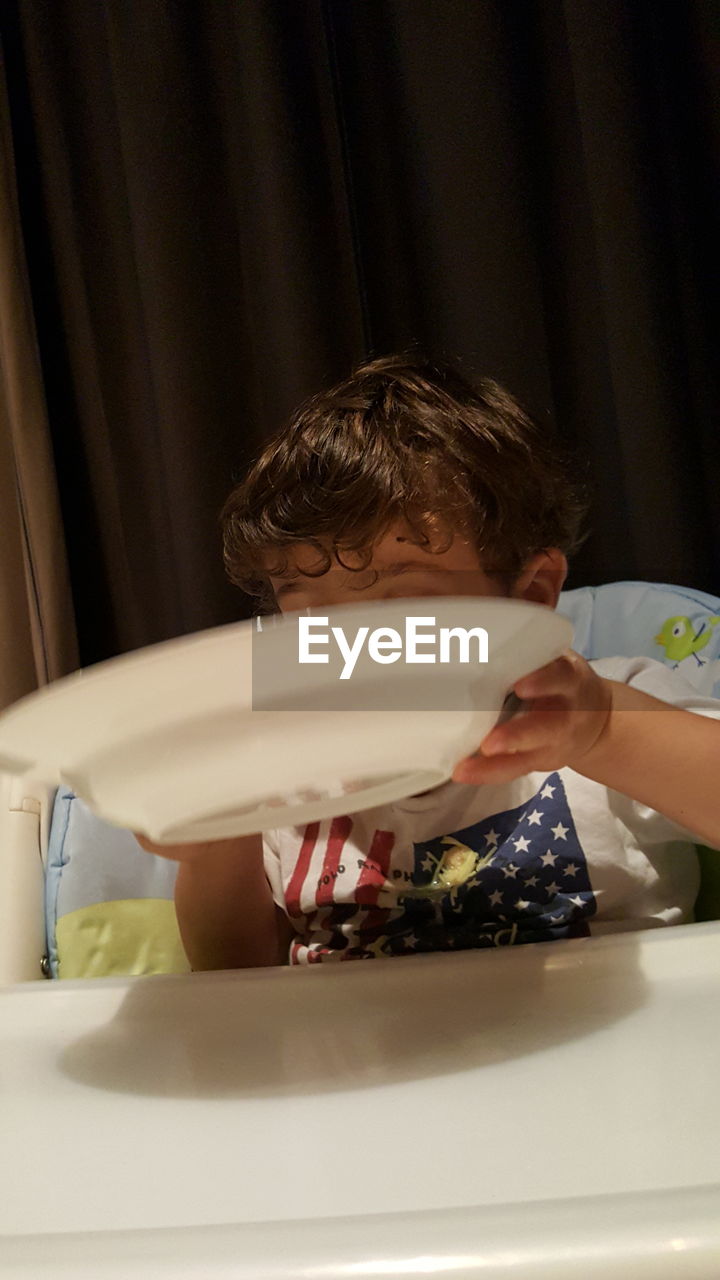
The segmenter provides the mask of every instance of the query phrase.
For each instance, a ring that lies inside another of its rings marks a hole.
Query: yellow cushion
[[[61,917],[56,926],[60,978],[67,979],[181,972],[190,972],[190,967],[182,946],[173,902],[167,899],[146,898],[103,902],[75,910]]]

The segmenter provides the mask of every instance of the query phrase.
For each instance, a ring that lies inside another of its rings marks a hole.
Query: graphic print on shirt
[[[310,962],[331,954],[344,959],[521,944],[588,935],[588,920],[598,908],[560,774],[552,773],[526,803],[450,833],[413,845],[413,871],[398,882],[401,873],[392,864],[393,833],[376,831],[365,859],[352,903],[332,903],[331,878],[326,869],[317,887],[315,919],[307,918]],[[334,820],[322,868],[330,867],[329,846],[351,835],[352,821],[346,818],[341,833],[339,820]]]
[[[414,844],[415,870],[403,900],[405,918],[392,919],[380,951],[385,954],[400,954],[418,950],[459,949],[518,944],[588,935],[588,919],[598,909],[587,867],[560,775],[554,772],[524,805],[492,816],[449,835]]]

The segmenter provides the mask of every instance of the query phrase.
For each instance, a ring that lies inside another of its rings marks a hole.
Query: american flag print
[[[519,944],[586,936],[597,907],[586,859],[581,847],[560,774],[552,773],[524,805],[495,814],[466,827],[413,845],[413,870],[392,895],[393,907],[382,905],[392,881],[392,833],[377,831],[352,902],[332,904],[332,891],[318,887],[315,918],[306,920],[309,936],[305,944],[295,944],[293,959],[311,962],[327,958],[352,959]],[[340,832],[335,819],[329,844],[350,832],[352,821],[344,818],[349,830]],[[331,860],[326,852],[324,865]]]
[[[448,835],[414,845],[415,867],[412,886],[403,901],[408,921],[393,920],[383,952],[400,955],[410,950],[460,949],[519,944],[588,935],[590,918],[598,910],[585,856],[582,850],[560,775],[553,772],[529,801],[514,809],[501,812]]]

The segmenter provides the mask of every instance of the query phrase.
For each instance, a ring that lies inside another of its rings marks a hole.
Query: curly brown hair
[[[509,587],[532,555],[551,546],[570,553],[579,543],[579,528],[587,507],[586,487],[569,452],[525,413],[515,399],[494,381],[483,377],[473,386],[452,367],[406,356],[389,356],[361,365],[348,379],[306,401],[286,428],[267,444],[243,480],[231,493],[222,512],[225,564],[231,580],[270,611],[276,608],[269,576],[287,573],[291,548],[301,543],[316,547],[319,559],[311,577],[326,573],[334,561],[350,569],[367,567],[378,540],[398,518],[407,521],[420,544],[435,550],[447,549],[458,530],[473,538],[486,573],[500,578]],[[360,553],[360,564],[344,565],[343,553]]]

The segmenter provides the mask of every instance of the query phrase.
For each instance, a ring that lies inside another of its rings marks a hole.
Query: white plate
[[[448,780],[457,761],[474,749],[496,720],[508,689],[523,675],[549,662],[571,644],[572,624],[547,608],[511,600],[447,598],[395,601],[333,609],[329,625],[342,625],[350,638],[361,624],[400,629],[406,616],[434,616],[438,627],[485,627],[490,642],[488,663],[380,666],[364,657],[348,682],[339,682],[337,665],[303,667],[301,686],[288,658],[288,635],[297,635],[298,614],[263,622],[263,654],[276,653],[278,702],[291,710],[253,710],[253,645],[259,642],[257,623],[242,622],[174,640],[88,668],[20,701],[0,717],[0,767],[16,773],[28,772],[52,784],[66,783],[102,818],[165,843],[218,839],[359,811],[429,789]],[[411,709],[421,688],[438,695],[434,710],[371,709],[392,704]]]

